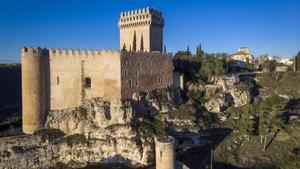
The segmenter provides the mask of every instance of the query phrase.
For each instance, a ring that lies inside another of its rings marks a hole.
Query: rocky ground
[[[18,128],[12,128],[13,124],[20,124],[21,119],[16,111],[9,109],[16,112],[16,116],[0,122],[5,132],[0,139],[0,168],[45,168],[49,167],[62,168],[78,167],[83,168],[127,168],[149,166],[153,166],[153,135],[171,135],[176,138],[176,159],[192,169],[209,168],[212,153],[214,158],[213,164],[215,168],[231,168],[235,169],[244,168],[270,168],[293,169],[300,168],[299,160],[300,152],[299,142],[300,138],[299,127],[300,121],[300,88],[299,81],[300,75],[294,72],[277,74],[273,73],[241,78],[230,76],[220,79],[216,84],[189,83],[183,101],[180,96],[180,91],[167,89],[135,94],[131,100],[110,102],[96,98],[86,101],[81,107],[49,112],[44,129],[32,135],[22,135],[8,136],[12,133],[18,133]],[[267,149],[263,152],[260,135],[257,127],[252,131],[251,125],[258,123],[260,104],[267,98],[275,94],[286,100],[287,108],[284,116],[285,122],[283,127],[269,145]]]
[[[90,100],[86,100],[81,107],[65,109],[65,110],[50,111],[47,117],[44,129],[32,135],[26,135],[6,137],[1,138],[0,157],[1,162],[0,167],[13,168],[46,168],[59,164],[77,167],[83,167],[90,164],[102,162],[107,163],[122,163],[131,166],[147,166],[153,164],[154,156],[154,148],[153,137],[157,129],[152,126],[152,120],[145,121],[144,116],[165,111],[175,110],[176,108],[173,96],[173,89],[164,89],[160,91],[154,91],[137,94],[137,97],[132,100],[109,102],[96,98]]]

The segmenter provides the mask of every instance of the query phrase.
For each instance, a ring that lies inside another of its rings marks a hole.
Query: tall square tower
[[[130,51],[162,51],[163,47],[163,35],[164,19],[161,12],[148,7],[145,8],[127,12],[121,12],[121,13],[118,25],[120,30],[120,49]]]

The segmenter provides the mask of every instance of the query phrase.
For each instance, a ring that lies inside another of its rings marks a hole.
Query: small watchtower
[[[174,138],[170,136],[166,136],[166,137],[155,138],[155,153],[156,169],[175,169],[175,159],[174,142]]]
[[[118,25],[120,30],[120,49],[123,50],[136,52],[134,51],[143,51],[147,52],[154,51],[162,51],[163,47],[163,35],[164,19],[161,12],[149,7],[145,8],[132,11],[125,12],[121,12],[119,21]]]

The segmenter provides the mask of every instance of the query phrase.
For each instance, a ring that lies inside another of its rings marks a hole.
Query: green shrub
[[[51,141],[50,142],[54,141],[59,138],[63,136],[64,136],[64,134],[61,130],[57,129],[43,129],[39,130],[33,133],[36,135],[40,135],[43,142],[45,142],[47,140]]]
[[[66,145],[71,146],[79,144],[87,144],[88,142],[88,141],[84,135],[80,134],[73,134],[75,135],[70,135],[65,137],[58,141],[59,144],[68,144]]]
[[[138,136],[146,138],[148,137],[157,136],[162,136],[166,135],[165,128],[165,127],[164,123],[157,119],[152,117],[147,117],[149,118],[145,118],[141,121],[139,121],[134,125],[136,125],[137,133]]]
[[[73,114],[76,118],[84,120],[87,119],[87,113],[88,113],[86,108],[82,106],[81,106],[77,108],[73,111]]]

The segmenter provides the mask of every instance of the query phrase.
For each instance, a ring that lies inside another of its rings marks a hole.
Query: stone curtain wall
[[[81,105],[83,100],[94,97],[102,97],[108,100],[117,99],[121,99],[121,94],[120,90],[121,88],[120,52],[116,51],[106,51],[104,50],[100,52],[97,50],[71,50],[54,50],[50,49],[50,66],[51,106],[51,110],[65,109],[71,107],[77,107]],[[90,83],[86,84],[88,80]]]
[[[41,68],[49,67],[49,69],[42,70],[33,69],[34,64],[38,68],[37,64],[31,63],[29,58],[41,58],[40,56],[30,57],[23,61],[23,70],[29,70],[24,72],[23,83],[27,83],[29,77],[33,77],[28,81],[37,83],[38,91],[41,95],[39,95],[34,91],[29,90],[23,89],[23,97],[30,97],[22,100],[31,100],[36,97],[43,97],[43,99],[37,99],[42,104],[50,104],[50,106],[40,105],[44,109],[56,110],[80,106],[83,100],[97,97],[101,97],[107,100],[117,100],[123,98],[131,98],[134,92],[164,88],[172,85],[173,81],[173,68],[172,58],[170,54],[158,52],[142,53],[125,52],[121,53],[117,51],[80,50],[67,50],[52,49],[41,54],[42,60],[33,59],[32,61],[47,63],[51,66],[41,66]],[[24,110],[33,105],[30,103],[24,104]],[[35,107],[33,112],[40,113],[40,107]],[[90,84],[86,84],[88,79]],[[46,93],[50,91],[50,96]],[[34,117],[30,115],[30,120]],[[28,96],[32,94],[35,96]]]
[[[168,86],[172,86],[173,82],[173,65],[172,58],[170,54],[158,52],[144,53],[130,53],[124,52],[126,53],[122,53],[121,60],[122,94],[122,98],[132,98],[134,92],[138,93],[142,91],[158,89],[165,88]]]

